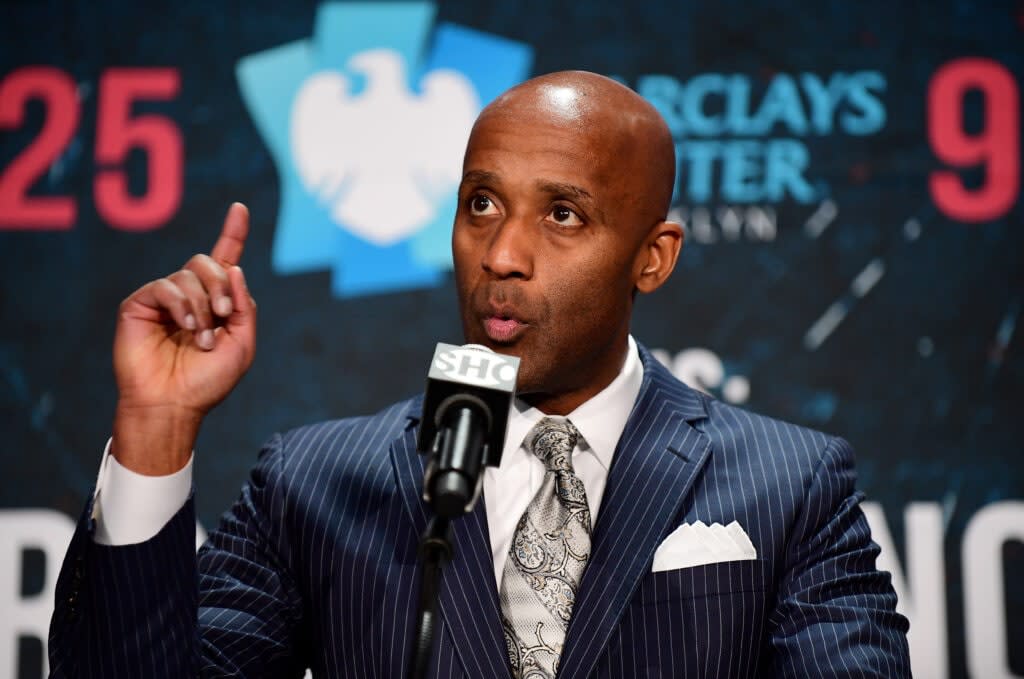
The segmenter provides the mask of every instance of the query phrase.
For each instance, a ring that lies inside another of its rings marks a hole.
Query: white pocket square
[[[756,550],[742,527],[735,520],[726,526],[716,522],[709,526],[698,520],[692,524],[684,523],[669,535],[658,547],[654,556],[652,572],[665,571],[723,562],[742,560],[753,560],[757,558]]]

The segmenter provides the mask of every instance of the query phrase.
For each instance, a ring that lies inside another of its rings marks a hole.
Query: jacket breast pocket
[[[723,596],[762,593],[771,590],[768,563],[762,560],[742,560],[716,563],[673,570],[648,573],[642,580],[634,601],[643,605],[655,604],[660,602]]]
[[[775,588],[768,562],[756,560],[726,562],[645,574],[613,635],[595,674],[602,679],[617,679],[625,675],[652,678],[701,677],[728,677],[732,679],[757,676],[759,659],[764,642],[765,625]]]

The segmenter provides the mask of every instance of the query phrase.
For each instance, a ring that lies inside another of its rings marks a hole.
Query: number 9
[[[929,85],[927,108],[928,138],[933,151],[941,161],[955,168],[983,165],[985,173],[984,183],[976,189],[967,189],[956,171],[938,170],[930,175],[929,188],[935,204],[946,216],[959,221],[973,223],[996,219],[1005,215],[1015,203],[1019,189],[1020,169],[1019,98],[1015,81],[1007,69],[996,61],[979,58],[963,58],[949,62],[937,70]],[[970,90],[979,90],[984,99],[983,129],[977,134],[967,134],[964,129],[963,112],[964,96]]]

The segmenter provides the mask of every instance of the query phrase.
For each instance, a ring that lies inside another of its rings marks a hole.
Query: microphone
[[[455,518],[471,511],[481,492],[483,466],[499,466],[503,450],[509,409],[514,395],[520,359],[496,353],[484,346],[475,344],[460,346],[438,343],[429,370],[417,445],[418,451],[429,456],[424,478],[424,496],[439,517]]]

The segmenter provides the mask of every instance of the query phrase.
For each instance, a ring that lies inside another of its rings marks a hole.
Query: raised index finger
[[[210,254],[213,259],[223,266],[228,267],[239,264],[249,229],[249,215],[247,207],[241,203],[235,202],[230,206],[219,237]]]

